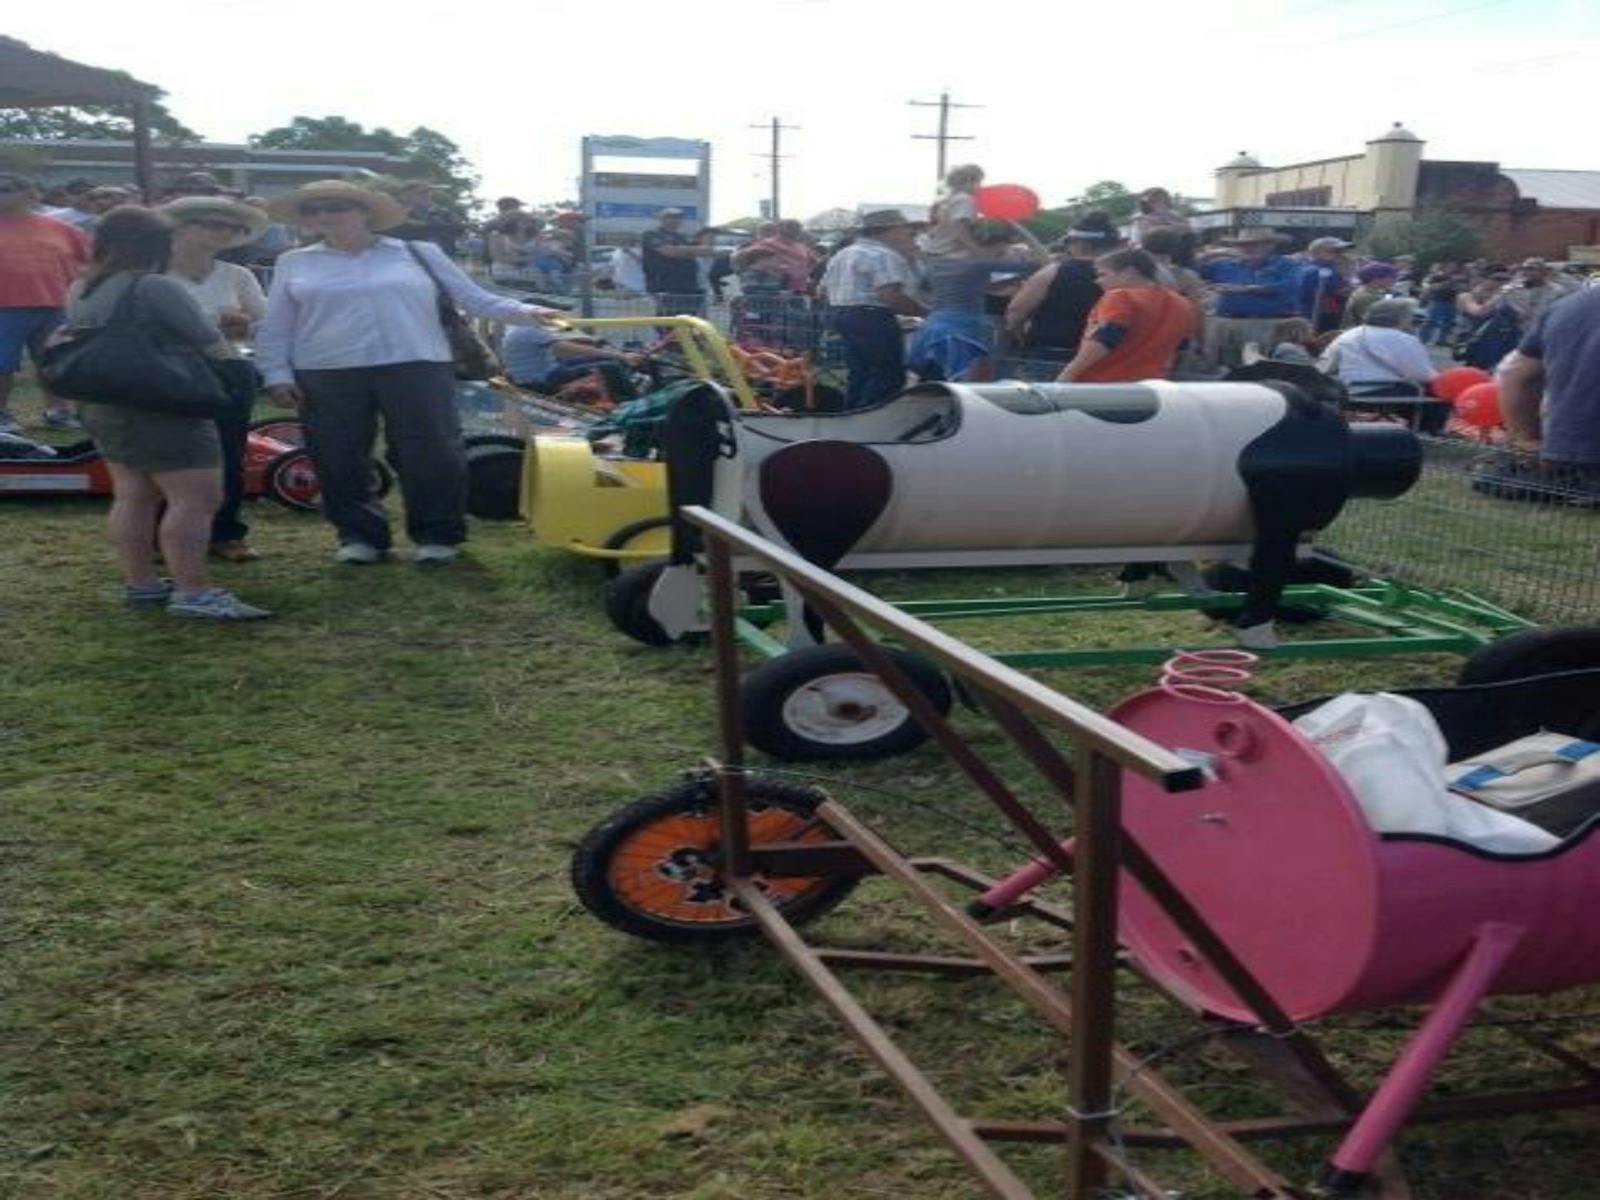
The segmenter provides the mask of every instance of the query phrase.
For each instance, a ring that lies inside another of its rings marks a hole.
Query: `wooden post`
[[[156,198],[156,192],[150,118],[150,103],[147,98],[134,101],[132,108],[134,167],[135,178],[145,204],[152,204]]]

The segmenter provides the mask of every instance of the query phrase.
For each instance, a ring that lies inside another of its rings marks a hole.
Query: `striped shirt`
[[[887,307],[875,292],[879,288],[900,283],[908,294],[915,294],[921,284],[916,267],[901,254],[889,246],[872,238],[861,238],[839,252],[829,262],[820,285],[830,305],[835,307],[858,306]]]

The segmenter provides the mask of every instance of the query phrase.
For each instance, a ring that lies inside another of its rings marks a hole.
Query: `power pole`
[[[776,115],[768,124],[752,125],[751,129],[770,129],[770,150],[756,156],[768,158],[770,178],[770,208],[769,219],[775,221],[781,218],[781,162],[786,156],[781,153],[781,138],[784,131],[797,131],[799,127],[784,125]]]
[[[958,136],[949,133],[949,111],[954,108],[975,108],[983,106],[951,102],[948,91],[943,91],[938,101],[909,101],[909,105],[921,107],[935,107],[939,108],[938,132],[932,135],[914,134],[913,138],[919,140],[935,140],[937,144],[937,179],[942,184],[947,168],[947,142],[974,139],[970,136]]]

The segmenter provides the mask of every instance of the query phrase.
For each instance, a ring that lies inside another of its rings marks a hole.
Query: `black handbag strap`
[[[414,241],[404,240],[407,251],[428,276],[436,289],[436,301],[442,320],[447,324],[459,322],[461,318],[456,305],[436,271],[417,247]]]

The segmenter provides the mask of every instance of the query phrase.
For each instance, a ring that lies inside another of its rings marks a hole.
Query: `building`
[[[278,150],[224,143],[202,142],[179,145],[152,146],[156,193],[187,172],[204,171],[216,176],[222,185],[249,194],[271,196],[316,180],[410,173],[412,165],[409,159],[373,151]],[[31,157],[41,157],[44,165],[33,171],[47,187],[80,178],[99,184],[131,185],[135,177],[135,153],[132,141],[107,140],[0,140],[0,150],[22,149]]]
[[[1377,224],[1438,210],[1450,211],[1479,229],[1488,254],[1510,261],[1537,255],[1556,261],[1589,258],[1600,246],[1600,171],[1515,169],[1492,162],[1426,160],[1423,140],[1397,123],[1358,154],[1268,168],[1245,151],[1215,172],[1215,210],[1191,219],[1208,239],[1235,233],[1243,227],[1270,225],[1302,242],[1323,234],[1355,238]]]

